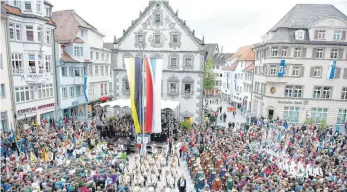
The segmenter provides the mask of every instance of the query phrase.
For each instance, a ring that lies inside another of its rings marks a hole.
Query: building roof
[[[216,43],[211,43],[209,44],[205,44],[205,48],[208,54],[208,56],[212,56],[211,57],[215,54],[215,50],[218,48],[218,44]]]
[[[237,60],[235,61],[234,62],[231,66],[226,66],[222,68],[222,70],[227,71],[235,71],[237,67],[239,62]]]
[[[213,61],[213,63],[214,65],[223,66],[227,63],[226,62],[228,59],[229,58],[234,54],[232,53],[217,53],[215,54],[214,54],[212,59]]]
[[[163,1],[153,0],[149,1],[149,4],[140,15],[137,19],[133,21],[131,26],[130,26],[124,31],[123,32],[123,36],[115,41],[118,43],[122,42],[123,38],[127,36],[127,34],[131,31],[140,23],[143,18],[143,16],[147,14],[151,9],[154,6],[158,3],[160,3],[164,6],[162,7],[166,7],[169,12],[170,12],[172,16],[177,22],[180,26],[184,28],[187,33],[188,33],[190,37],[192,37],[194,41],[201,45],[204,44],[204,40],[201,40],[195,36],[194,32],[186,25],[186,21],[183,20],[179,18],[177,12],[175,13],[172,8],[169,4],[169,2],[164,0],[165,1]]]
[[[1,9],[1,17],[2,17],[6,18],[8,13],[7,13],[6,9],[2,6],[0,7]]]
[[[309,28],[312,24],[320,19],[328,17],[338,17],[347,20],[347,16],[341,12],[336,8],[332,5],[326,4],[297,4],[274,26],[271,28],[269,32],[271,32],[275,31],[280,28],[294,28],[296,29]]]
[[[104,37],[104,35],[100,33],[97,29],[84,20],[73,10],[65,10],[61,11],[53,12],[52,20],[56,23],[57,27],[55,33],[55,40],[59,43],[72,43],[75,39],[78,32],[79,27],[83,27],[91,30],[103,37]]]
[[[254,70],[255,66],[255,64],[253,63],[249,65],[244,69],[243,68],[243,72],[252,72]]]
[[[61,58],[63,62],[73,62],[74,63],[79,61],[75,60],[68,54],[64,51],[62,55],[61,53]]]
[[[51,3],[45,0],[44,3],[45,4],[50,5],[48,6],[54,7]]]
[[[232,59],[243,60],[255,60],[255,55],[252,48],[253,45],[246,45],[248,46],[243,46],[238,49],[236,53],[232,55],[229,59],[232,60]]]
[[[103,48],[109,49],[109,50],[113,49],[114,45],[114,43],[103,43]]]
[[[2,3],[2,9],[4,9],[6,10],[8,14],[16,15],[19,16],[27,18],[36,18],[41,20],[46,21],[46,24],[55,25],[55,23],[49,18],[40,16],[33,14],[28,14],[22,13],[20,9],[4,3]],[[0,11],[3,12],[2,10]]]
[[[78,37],[77,36],[74,40],[74,43],[84,43],[84,41]]]

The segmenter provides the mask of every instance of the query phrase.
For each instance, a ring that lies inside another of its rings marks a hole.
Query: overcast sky
[[[200,38],[205,35],[205,43],[218,43],[220,47],[223,47],[223,52],[235,52],[238,47],[259,42],[261,37],[285,15],[294,5],[299,3],[303,4],[307,3],[332,4],[346,15],[347,13],[347,0],[251,0],[169,0],[169,4],[174,10],[178,10],[178,14],[181,19],[186,20],[188,26],[195,31],[196,36]],[[111,42],[115,34],[118,38],[122,35],[122,31],[130,26],[132,20],[135,20],[148,4],[149,0],[47,0],[54,5],[53,11],[73,9],[84,19],[95,27],[102,33],[106,35],[105,42]]]

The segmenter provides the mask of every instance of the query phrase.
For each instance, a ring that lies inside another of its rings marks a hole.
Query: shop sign
[[[278,101],[279,104],[294,104],[301,105],[304,103],[301,101]]]
[[[47,108],[54,107],[55,105],[55,103],[51,103],[49,104],[41,105],[37,107],[33,107],[25,109],[18,110],[17,113],[18,115],[22,115],[26,113],[30,113],[35,111]]]

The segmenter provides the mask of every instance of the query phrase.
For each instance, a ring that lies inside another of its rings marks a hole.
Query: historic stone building
[[[123,36],[117,40],[116,37],[112,47],[114,55],[113,59],[114,83],[114,94],[115,98],[129,98],[130,93],[127,75],[124,62],[124,58],[129,57],[142,57],[142,56],[154,58],[160,58],[164,60],[162,83],[162,100],[176,100],[180,101],[180,112],[179,116],[181,120],[185,118],[193,117],[194,121],[199,122],[202,120],[201,116],[202,106],[204,65],[206,57],[206,52],[204,46],[204,41],[197,38],[194,31],[187,26],[185,21],[179,18],[177,13],[170,7],[168,1],[150,1],[149,4],[136,20],[132,21],[132,25],[128,29],[123,31]],[[110,44],[106,44],[107,47],[110,48]]]

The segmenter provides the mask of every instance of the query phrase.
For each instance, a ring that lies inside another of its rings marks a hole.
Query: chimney
[[[114,35],[114,42],[112,43],[116,44],[117,40],[116,35]]]
[[[60,47],[60,54],[61,56],[64,52],[64,47],[66,46],[62,45]]]

